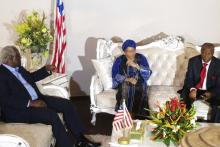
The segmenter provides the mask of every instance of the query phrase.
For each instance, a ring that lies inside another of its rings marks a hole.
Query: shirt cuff
[[[197,92],[197,89],[193,87],[194,88],[190,88],[190,93],[192,90],[196,90]]]
[[[47,71],[49,75],[50,74],[51,76],[52,72],[53,71]]]
[[[30,102],[31,102],[29,99],[27,106],[28,108],[30,106]]]

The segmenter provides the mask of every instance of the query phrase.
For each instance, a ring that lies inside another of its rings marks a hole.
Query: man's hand
[[[132,83],[130,84],[136,85],[137,84],[137,80],[134,78],[127,78],[126,81]]]
[[[37,107],[35,108],[43,107],[47,107],[47,104],[42,100],[33,100],[35,101],[30,101],[30,105],[28,106],[33,107]]]
[[[191,90],[189,94],[189,98],[195,100],[197,95],[197,91],[198,90],[195,89]]]
[[[212,95],[212,93],[207,91],[207,92],[204,93],[205,100],[211,99]]]
[[[56,68],[56,66],[54,65],[46,65],[46,70],[48,71],[55,72]]]

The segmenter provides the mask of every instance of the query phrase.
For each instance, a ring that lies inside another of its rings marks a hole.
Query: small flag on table
[[[123,108],[118,110],[116,114],[115,115],[113,122],[113,128],[117,131],[121,129],[130,128],[132,128],[133,122],[133,121],[129,112],[127,109],[125,102],[124,100],[123,103]]]

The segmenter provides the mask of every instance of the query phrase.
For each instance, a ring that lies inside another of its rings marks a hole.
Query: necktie
[[[202,88],[204,81],[204,80],[206,76],[206,68],[208,64],[207,63],[203,63],[203,67],[200,73],[200,81],[196,86],[197,90],[198,89]]]

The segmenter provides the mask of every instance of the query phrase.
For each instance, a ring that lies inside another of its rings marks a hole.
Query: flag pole
[[[123,108],[124,114],[123,118],[124,116],[123,123],[124,126],[123,131],[123,137],[126,137],[125,126],[125,98],[123,98]]]
[[[53,0],[53,5],[52,3],[53,7],[53,12],[51,16],[52,17],[51,20],[51,24],[50,28],[53,32],[53,41],[50,45],[49,52],[49,57],[47,61],[47,64],[52,64],[53,59],[54,55],[55,41],[56,30],[55,28],[56,18],[57,0]]]
[[[125,121],[125,110],[126,112],[125,108],[126,106],[125,102],[125,98],[123,98],[122,106],[123,108],[124,113],[123,124],[124,128],[123,126],[123,136],[118,139],[118,143],[124,145],[126,145],[130,143],[130,141],[129,137],[126,137],[126,132],[125,127],[126,129],[125,124],[126,124]]]

